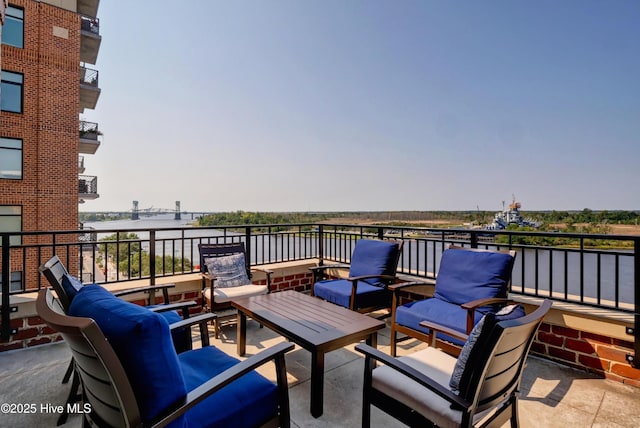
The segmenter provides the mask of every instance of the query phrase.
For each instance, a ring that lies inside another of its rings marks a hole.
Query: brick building
[[[84,155],[95,153],[99,145],[98,124],[81,121],[80,116],[84,110],[95,108],[100,91],[98,84],[98,72],[88,66],[96,62],[101,40],[97,15],[99,0],[10,0],[6,8],[1,36],[0,64],[1,70],[0,105],[0,231],[45,231],[78,229],[78,204],[97,197],[97,177],[84,175]],[[27,253],[26,260],[11,260],[11,290],[34,287],[29,283],[37,274],[25,279],[25,272],[37,272],[36,254]],[[23,237],[22,244],[37,244],[38,238]]]

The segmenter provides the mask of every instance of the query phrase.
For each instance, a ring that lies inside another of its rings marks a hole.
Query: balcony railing
[[[450,245],[496,249],[515,249],[517,253],[512,279],[512,293],[525,296],[542,297],[589,307],[611,310],[634,315],[635,323],[636,355],[640,355],[640,269],[640,236],[578,234],[530,232],[464,230],[323,224],[297,224],[293,225],[267,225],[100,230],[97,234],[87,235],[86,231],[2,232],[2,261],[3,307],[8,307],[9,285],[11,271],[22,271],[22,288],[16,293],[36,291],[45,285],[36,268],[54,254],[58,255],[70,270],[87,281],[106,283],[147,278],[153,284],[157,278],[198,272],[199,257],[197,244],[202,243],[245,242],[251,266],[288,261],[318,259],[322,263],[326,261],[348,263],[355,244],[361,238],[395,239],[405,241],[399,265],[399,273],[419,278],[434,279],[439,266],[441,254]],[[87,190],[97,191],[95,177],[86,177]]]
[[[81,26],[80,55],[80,61],[87,63],[94,64],[96,63],[101,41],[99,21],[98,18],[87,16],[81,16],[81,21],[80,28]]]
[[[79,175],[78,186],[79,197],[83,199],[94,199],[98,197],[97,188],[97,177],[95,176]]]
[[[84,67],[80,67],[79,81],[80,83],[80,112],[82,112],[85,108],[94,109],[101,91],[98,85],[98,76],[99,78],[98,70],[91,69]]]

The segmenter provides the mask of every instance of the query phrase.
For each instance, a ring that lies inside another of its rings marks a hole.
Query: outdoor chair
[[[162,426],[241,427],[274,426],[288,427],[290,423],[285,353],[294,348],[293,344],[283,342],[241,362],[213,346],[209,346],[206,325],[215,314],[202,314],[169,326],[165,318],[156,313],[117,298],[100,286],[93,284],[82,288],[71,304],[68,316],[57,303],[50,290],[40,290],[36,304],[37,313],[46,324],[60,333],[71,349],[82,383],[82,396],[85,406],[90,406],[90,412],[83,414],[85,426],[113,427],[132,426],[158,427]],[[170,329],[187,327],[197,324],[201,327],[202,348],[177,354],[172,343]],[[254,370],[270,361],[274,362],[277,382],[273,383]]]
[[[511,313],[488,313],[473,329],[466,342],[458,359],[431,346],[409,355],[398,358],[391,357],[365,344],[358,344],[355,349],[365,354],[362,427],[370,427],[372,404],[411,427],[475,427],[502,426],[509,420],[513,428],[518,426],[518,394],[523,370],[529,350],[539,326],[552,304],[546,299],[539,308],[529,315],[513,318]],[[376,368],[376,360],[385,364]]]
[[[205,304],[209,311],[218,315],[214,320],[215,339],[219,338],[220,323],[224,321],[232,321],[236,319],[236,312],[231,305],[231,300],[270,293],[272,271],[256,267],[250,267],[243,242],[236,243],[204,244],[198,244],[200,259],[200,268],[202,279],[202,291]],[[253,284],[251,280],[252,271],[260,271],[266,275],[266,284]]]
[[[310,268],[314,276],[311,294],[330,302],[361,313],[366,313],[381,309],[387,309],[391,307],[392,293],[387,286],[396,280],[396,271],[403,244],[403,241],[388,241],[361,239],[356,242],[351,258],[349,266],[341,265],[324,265]],[[349,269],[348,279],[325,279],[327,269],[346,269]]]
[[[423,299],[401,305],[401,291],[410,291],[416,284],[424,287],[425,283],[413,283],[395,284],[389,287],[393,290],[392,319],[390,345],[392,356],[396,356],[396,348],[398,341],[398,332],[407,336],[402,339],[416,338],[435,346],[437,339],[440,347],[455,355],[460,351],[466,337],[481,318],[488,312],[494,312],[509,303],[508,296],[511,274],[516,254],[514,251],[493,251],[452,246],[443,252],[435,284],[435,289]]]
[[[170,324],[189,317],[189,308],[197,306],[197,302],[191,301],[175,303],[170,303],[168,289],[176,286],[173,284],[158,285],[134,288],[113,293],[117,297],[139,293],[148,293],[147,309],[161,313]],[[67,313],[74,297],[84,285],[79,279],[69,273],[59,257],[54,255],[39,268],[40,273],[45,277],[54,290],[63,309]],[[72,358],[61,383],[66,384],[73,374],[72,383],[66,403],[69,404],[77,401],[80,382],[78,374],[74,372],[74,362]],[[191,338],[189,329],[183,329],[172,332],[174,344],[177,352],[182,352],[191,348]],[[67,407],[65,404],[65,411],[61,412],[58,421],[58,425],[64,424],[68,417]],[[163,296],[163,304],[151,304],[156,301],[155,292],[161,292]]]

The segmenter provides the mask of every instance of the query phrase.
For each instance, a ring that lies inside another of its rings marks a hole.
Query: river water
[[[619,284],[617,300],[623,304],[632,305],[634,301],[634,261],[633,252],[580,253],[572,250],[518,249],[512,279],[514,291],[525,289],[551,290],[554,296],[564,298],[565,292],[569,295],[583,295],[588,298],[598,298],[608,301],[616,301],[616,283]],[[317,254],[317,244],[313,238],[306,238],[291,234],[277,238],[271,237],[254,236],[251,243],[252,251],[251,258],[254,263],[275,262],[307,256],[314,258]],[[162,231],[156,232],[156,253],[188,258],[195,264],[199,264],[197,245],[200,241],[206,242],[209,238],[223,235],[220,231],[196,228],[191,231]],[[441,242],[418,240],[406,240],[399,269],[409,274],[437,271],[442,248]],[[187,227],[196,221],[189,215],[180,220],[175,220],[173,213],[134,220],[121,220],[85,223],[85,227],[97,229],[99,239],[107,235],[99,230],[116,229],[125,230]],[[342,248],[342,255],[348,259],[352,243],[340,242],[333,246],[334,253],[341,254],[338,249]],[[149,238],[148,232],[134,231],[143,241]],[[244,240],[244,235],[237,235],[237,240]],[[332,251],[325,247],[325,255]],[[148,250],[148,244],[143,244],[143,249]],[[227,233],[228,238],[234,234]]]

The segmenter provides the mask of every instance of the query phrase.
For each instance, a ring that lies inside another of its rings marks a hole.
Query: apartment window
[[[23,75],[21,74],[3,70],[0,75],[0,85],[1,83],[0,91],[2,95],[0,99],[0,110],[17,113],[22,113],[23,103]]]
[[[22,272],[20,271],[10,272],[10,293],[23,291],[22,282]],[[0,290],[2,285],[2,279],[0,275]]]
[[[20,48],[24,48],[24,11],[25,10],[10,6],[6,8],[5,17],[5,23],[2,30],[2,44],[13,46]]]
[[[22,140],[18,139],[0,137],[0,179],[22,179],[23,169],[23,151]]]
[[[20,232],[22,229],[22,206],[0,205],[0,234],[8,232]],[[21,245],[21,236],[14,235],[10,237],[10,245]],[[2,241],[0,239],[0,246],[2,245]]]

